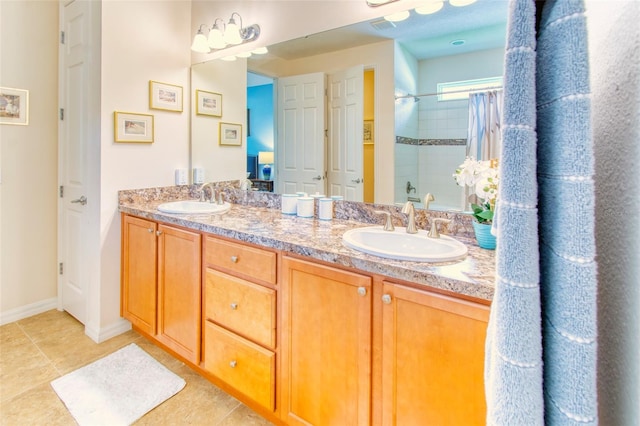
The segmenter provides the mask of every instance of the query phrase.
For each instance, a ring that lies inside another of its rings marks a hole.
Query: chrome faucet
[[[213,203],[216,199],[215,196],[216,190],[214,186],[213,182],[208,182],[203,184],[199,187],[200,195],[200,201],[202,202],[207,201],[207,198],[205,193],[205,189],[208,185],[210,192],[209,202]]]
[[[395,230],[395,228],[392,222],[390,212],[386,211],[379,210],[375,210],[374,213],[377,214],[386,216],[385,225],[384,223],[383,230],[386,231],[391,231],[391,232]]]
[[[428,237],[433,238],[440,238],[440,233],[438,232],[437,225],[438,223],[442,223],[447,224],[451,222],[451,220],[443,218],[433,218],[431,222],[432,222],[430,229],[428,232]]]
[[[430,202],[435,200],[435,198],[431,193],[427,193],[424,197],[424,208],[425,210],[429,209],[429,206]]]
[[[413,203],[409,201],[405,203],[402,209],[402,213],[408,214],[408,221],[406,229],[406,233],[413,234],[418,233],[418,230],[416,226],[415,219],[415,209]]]

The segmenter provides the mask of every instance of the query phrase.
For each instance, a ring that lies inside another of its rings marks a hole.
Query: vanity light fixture
[[[242,19],[238,12],[233,12],[227,24],[224,24],[224,20],[220,18],[216,18],[206,37],[203,31],[203,27],[208,27],[204,24],[201,24],[193,41],[191,48],[193,51],[201,53],[210,53],[212,49],[218,50],[254,41],[258,39],[260,34],[260,27],[256,24],[246,27],[242,27]],[[218,21],[222,21],[219,26]]]

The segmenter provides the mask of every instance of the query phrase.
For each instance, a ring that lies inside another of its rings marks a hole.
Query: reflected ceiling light
[[[236,56],[231,55],[231,56],[222,57],[221,60],[226,61],[235,61],[237,59]]]
[[[449,0],[450,4],[453,6],[460,7],[469,5],[476,2],[476,0]]]
[[[211,49],[218,50],[254,41],[258,39],[260,34],[260,27],[256,24],[246,27],[242,27],[242,17],[237,12],[233,12],[226,26],[222,18],[217,18],[209,31],[208,37],[204,35],[203,30],[204,24],[200,25],[191,47],[193,51],[201,53],[210,53]],[[220,26],[217,21],[222,21]],[[239,19],[240,25],[236,24]]]
[[[268,53],[268,51],[267,47],[263,47],[265,46],[258,48],[251,51],[251,53],[256,54],[264,54]]]
[[[236,56],[240,58],[247,58],[253,55],[251,51],[245,51],[247,52],[242,52],[235,55]]]
[[[399,12],[384,16],[385,20],[393,22],[397,22],[402,21],[406,19],[410,16],[410,12],[408,11],[401,11],[403,12]]]
[[[442,9],[444,5],[444,1],[430,1],[428,2],[427,2],[423,5],[415,8],[415,12],[419,14],[424,15],[435,13]]]

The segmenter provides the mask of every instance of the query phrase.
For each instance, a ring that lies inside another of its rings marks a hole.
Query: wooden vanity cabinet
[[[475,303],[387,282],[383,282],[382,302],[382,425],[484,425],[486,412],[483,374],[486,329],[489,316],[489,307]]]
[[[200,359],[201,313],[201,237],[199,233],[186,230],[123,214],[122,263],[122,278],[121,315],[130,321],[134,326],[193,363],[197,364]]]
[[[280,294],[282,310],[281,353],[282,359],[281,386],[282,398],[281,417],[287,425],[369,425],[371,418],[371,338],[372,277],[341,270],[298,259],[283,256],[282,290]]]
[[[276,408],[275,398],[276,392],[276,276],[277,256],[275,252],[225,240],[206,235],[204,247],[205,270],[204,311],[204,369],[208,372],[247,397],[272,414]]]

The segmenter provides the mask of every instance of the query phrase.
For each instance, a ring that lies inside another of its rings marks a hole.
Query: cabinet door
[[[383,293],[383,344],[382,351],[383,373],[382,383],[383,403],[383,425],[484,425],[486,412],[483,377],[484,359],[484,347],[489,310],[486,306],[393,284],[385,283]]]
[[[283,260],[282,319],[282,392],[283,406],[282,415],[286,424],[339,425],[367,425],[370,421],[371,351],[371,278],[365,276],[286,257]]]
[[[159,224],[158,231],[158,340],[193,363],[198,364],[200,359],[201,311],[201,238],[200,234]]]
[[[157,226],[155,222],[124,215],[122,225],[122,260],[121,315],[143,331],[151,335],[156,334],[156,308],[157,294],[156,290],[157,274],[157,247],[156,236]]]

